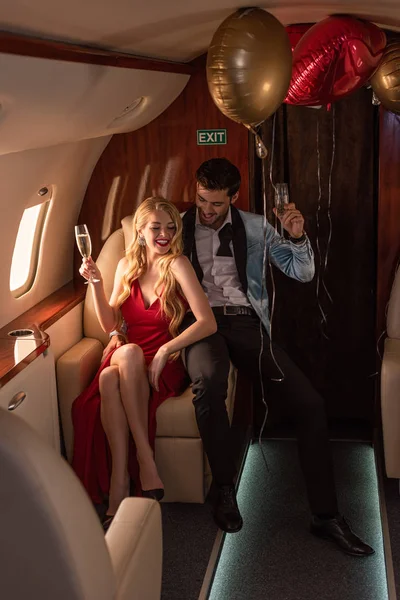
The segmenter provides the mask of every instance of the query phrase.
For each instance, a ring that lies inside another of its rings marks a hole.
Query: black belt
[[[226,305],[222,305],[224,306],[219,306],[211,307],[214,314],[218,316],[219,315],[249,315],[251,316],[256,314],[254,310],[250,307],[246,306]]]

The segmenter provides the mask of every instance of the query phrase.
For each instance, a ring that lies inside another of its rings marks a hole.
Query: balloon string
[[[277,188],[273,180],[273,172],[274,152],[275,140],[276,118],[276,114],[275,112],[273,117],[272,132],[271,155],[269,173],[269,177],[270,183],[274,191],[274,194],[277,194]],[[275,229],[283,238],[283,227],[281,222],[280,224],[280,232],[278,232],[278,225],[277,227],[278,220],[275,214]],[[266,218],[267,213],[266,211],[266,207],[264,208],[265,218]],[[272,279],[273,281],[273,274]]]
[[[275,112],[273,117],[272,132],[271,155],[269,173],[269,177],[271,185],[275,192],[276,192],[276,187],[273,181],[273,175],[272,177],[273,167],[274,156],[275,136],[276,116]],[[266,219],[267,214],[267,210],[265,192],[265,185],[264,188],[264,215]],[[263,164],[263,168],[264,170],[264,166]]]
[[[260,330],[260,349],[258,363],[260,384],[261,388],[261,399],[265,409],[262,425],[260,429],[258,441],[259,446],[267,471],[270,471],[267,459],[265,455],[262,443],[262,438],[269,412],[269,408],[265,398],[265,392],[262,371],[262,358],[264,351],[264,339],[262,322],[260,318],[259,328]],[[262,159],[262,178],[263,210],[264,215],[263,234],[264,239],[263,260],[263,267],[262,272],[265,277],[266,274],[266,257],[267,253],[266,238],[266,231],[267,203],[266,194],[265,171],[265,159]],[[264,286],[262,286],[261,303],[261,307],[263,310],[264,292]],[[271,344],[271,336],[270,338],[270,346]],[[271,159],[272,162],[273,153]]]
[[[284,374],[275,357],[272,346],[272,336],[273,322],[275,311],[276,289],[272,265],[269,252],[268,257],[268,265],[271,277],[272,291],[270,319],[270,353],[277,368],[281,374],[280,378],[270,379],[279,382],[284,380]],[[266,276],[266,245],[267,223],[267,201],[265,185],[265,166],[263,161],[262,166],[263,187],[264,231],[264,244],[263,267],[263,272]],[[271,150],[271,156],[269,174],[270,182],[275,192],[277,189],[273,181],[273,166],[275,142],[276,124],[276,111],[273,117]],[[277,224],[278,220],[275,214],[275,231],[277,231]]]
[[[264,220],[263,235],[264,239],[263,262],[263,269],[262,271],[265,277],[267,271],[266,267],[268,262],[272,285],[272,296],[270,318],[269,347],[270,354],[277,368],[281,375],[281,378],[273,379],[273,381],[283,381],[284,374],[275,357],[272,346],[272,330],[275,306],[275,300],[276,294],[274,277],[269,252],[267,260],[267,246],[266,242],[267,234],[267,205],[266,182],[265,159],[262,159],[262,183],[263,205]],[[261,318],[260,321],[260,349],[258,365],[261,390],[261,397],[265,410],[264,418],[260,430],[258,442],[265,465],[268,472],[270,471],[268,463],[262,444],[262,438],[266,424],[269,412],[269,408],[265,398],[265,391],[262,370],[262,358],[264,350],[264,333]],[[276,113],[273,118],[271,152],[269,178],[274,191],[276,188],[273,182],[272,174],[274,154]],[[261,307],[263,307],[265,286],[262,287]],[[276,228],[276,219],[275,221],[275,230]]]
[[[320,222],[321,200],[322,195],[321,182],[321,168],[319,138],[319,114],[317,120],[316,144],[317,150],[317,168],[318,190],[318,194],[316,218],[316,245],[319,258],[319,266],[317,275],[316,290],[317,305],[322,318],[321,323],[322,325],[327,324],[327,319],[320,302],[320,289],[322,265],[322,255],[320,247]],[[324,331],[323,330],[323,335],[328,339]]]
[[[335,132],[335,106],[333,103],[332,112],[332,152],[329,176],[328,181],[328,200],[327,215],[329,227],[329,231],[324,263],[324,270],[322,274],[322,284],[329,300],[333,304],[332,298],[325,284],[324,277],[327,269],[328,261],[328,257],[330,249],[331,240],[332,236],[332,223],[331,214],[332,184],[332,175],[335,156],[336,141]]]

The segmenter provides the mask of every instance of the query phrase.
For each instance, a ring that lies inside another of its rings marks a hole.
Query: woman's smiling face
[[[171,246],[171,242],[175,235],[176,231],[176,226],[167,212],[162,210],[157,210],[150,213],[148,222],[140,232],[140,235],[144,237],[148,249],[159,254],[167,254],[169,251]]]

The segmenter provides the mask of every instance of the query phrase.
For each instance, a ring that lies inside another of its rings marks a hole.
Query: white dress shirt
[[[209,300],[211,306],[232,305],[251,306],[243,290],[239,277],[235,262],[233,244],[231,240],[230,247],[232,253],[231,257],[218,256],[216,255],[220,245],[219,232],[227,223],[232,223],[230,208],[222,226],[217,230],[201,224],[197,210],[196,215],[195,240],[198,259],[204,275],[202,282],[202,286]]]

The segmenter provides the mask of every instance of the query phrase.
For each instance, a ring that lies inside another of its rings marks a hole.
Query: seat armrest
[[[88,385],[94,376],[100,364],[103,350],[103,346],[99,340],[90,338],[84,338],[71,348],[58,359],[56,368],[57,374],[57,386],[59,406],[64,439],[68,460],[72,461],[73,443],[73,429],[71,413],[72,404],[76,398]]]
[[[161,594],[162,568],[162,531],[160,506],[156,501],[143,498],[127,498],[121,504],[105,537],[114,571],[117,588],[116,600],[160,600]]]

